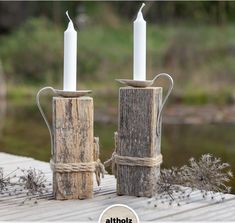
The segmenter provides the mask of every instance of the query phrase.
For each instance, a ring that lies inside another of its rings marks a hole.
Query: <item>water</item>
[[[235,126],[231,124],[221,124],[211,125],[207,124],[201,125],[174,125],[163,125],[162,138],[162,152],[164,160],[163,167],[179,166],[185,164],[186,164],[189,158],[193,157],[197,158],[206,153],[209,153],[222,158],[222,160],[231,164],[231,168],[235,174],[235,139],[234,134],[235,130]],[[6,152],[18,155],[30,156],[40,160],[49,161],[50,155],[50,143],[49,134],[45,124],[44,123],[33,100],[29,100],[23,103],[8,102],[8,107],[5,118],[1,118],[1,124],[3,127],[0,134],[0,151]],[[107,124],[96,122],[95,125],[95,135],[100,137],[101,160],[103,161],[109,158],[112,153],[114,146],[113,134],[117,128],[117,124]],[[234,178],[231,185],[235,188],[235,180]],[[50,109],[47,109],[47,113],[50,114]],[[235,191],[233,188],[233,194]]]

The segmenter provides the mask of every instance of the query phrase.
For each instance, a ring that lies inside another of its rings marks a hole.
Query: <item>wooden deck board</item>
[[[173,216],[169,216],[163,219],[165,221],[170,221],[175,220],[180,221],[187,220],[202,221],[208,219],[212,221],[229,220],[235,220],[235,202],[233,197],[232,199],[224,200],[226,201],[222,203],[212,204],[208,206],[201,208],[191,210],[184,214],[183,213],[174,215]]]
[[[38,204],[33,204],[33,202],[28,202],[22,206],[18,205],[26,198],[22,194],[10,196],[4,195],[0,195],[0,220],[25,221],[97,221],[99,216],[105,208],[113,204],[125,204],[131,207],[135,210],[142,221],[191,221],[202,220],[206,221],[213,220],[222,220],[224,221],[235,220],[235,195],[227,194],[224,202],[217,203],[210,200],[203,200],[199,191],[193,191],[191,198],[187,201],[181,202],[181,206],[179,207],[175,205],[171,206],[164,204],[158,205],[158,207],[154,207],[153,203],[148,204],[149,198],[140,198],[129,196],[117,196],[115,191],[116,189],[116,181],[113,175],[105,175],[105,176],[100,187],[96,186],[94,188],[95,194],[93,199],[81,200],[57,201],[52,198],[51,193],[52,189],[50,184],[52,176],[49,164],[45,162],[35,160],[31,158],[16,156],[4,153],[0,153],[0,167],[4,167],[4,172],[8,173],[14,170],[18,167],[25,169],[32,167],[43,171],[48,179],[48,184],[49,192],[45,197],[38,200]]]

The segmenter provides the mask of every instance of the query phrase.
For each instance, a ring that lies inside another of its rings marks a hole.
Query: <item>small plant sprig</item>
[[[210,195],[213,200],[215,195],[213,194],[218,193],[222,194],[231,192],[231,188],[225,184],[228,183],[233,176],[232,171],[227,169],[231,166],[227,163],[223,163],[220,158],[216,158],[209,154],[203,154],[198,161],[193,158],[189,159],[189,165],[184,165],[186,166],[181,167],[181,170],[183,178],[183,185],[187,187],[191,187],[191,188],[200,190],[202,193],[204,198]]]
[[[26,169],[22,169],[18,168],[11,172],[6,175],[4,175],[4,173],[3,168],[0,168],[0,194],[5,195],[7,195],[6,194],[10,196],[12,195],[25,194],[26,198],[21,203],[21,205],[25,203],[27,200],[32,201],[30,200],[34,200],[35,205],[38,201],[37,197],[38,197],[47,193],[48,193],[48,188],[46,185],[47,180],[43,172],[39,170],[37,170],[33,168]],[[16,174],[17,171],[20,171],[20,174]]]
[[[12,174],[14,173],[18,170],[17,169],[13,171],[6,175],[4,175],[3,167],[2,169],[0,166],[0,194],[4,194],[8,193],[10,196],[11,194],[12,193],[8,191],[10,191],[9,189],[11,185],[12,187],[13,183],[11,181],[12,179],[16,177],[17,176]]]
[[[26,170],[25,169],[21,169],[21,171],[23,174],[24,175],[20,176],[18,182],[26,193],[27,197],[26,198],[22,203],[23,204],[28,200],[32,200],[34,197],[35,201],[34,203],[37,203],[37,199],[36,196],[40,196],[48,192],[48,188],[46,186],[47,179],[42,171],[34,169],[35,168],[30,168]]]
[[[231,187],[225,185],[230,181],[233,176],[232,171],[227,169],[231,166],[227,163],[223,163],[220,158],[216,158],[209,154],[204,154],[198,161],[193,158],[189,159],[189,165],[185,165],[179,168],[162,169],[160,173],[160,177],[157,183],[156,195],[154,199],[162,204],[167,203],[171,206],[174,201],[180,207],[180,201],[187,199],[189,199],[193,190],[200,190],[203,198],[210,197],[213,201],[216,194],[220,194],[222,202],[224,199],[224,194],[231,192]],[[149,205],[153,201],[148,201]],[[157,206],[156,201],[154,206]]]
[[[188,189],[182,186],[181,185],[182,179],[183,177],[181,172],[180,169],[176,168],[177,167],[173,167],[170,169],[162,169],[160,173],[160,177],[157,183],[156,196],[155,194],[154,201],[154,206],[157,207],[158,203],[163,204],[167,204],[171,205],[175,203],[179,206],[180,206],[180,202],[181,200],[189,197],[187,193]]]
[[[0,191],[2,195],[6,190],[7,192],[8,188],[7,186],[8,186],[10,182],[10,178],[8,177],[4,177],[3,168],[0,168]]]

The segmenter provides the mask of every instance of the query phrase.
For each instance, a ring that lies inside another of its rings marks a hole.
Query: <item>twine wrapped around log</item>
[[[96,176],[96,180],[99,187],[101,180],[101,176],[104,177],[105,171],[104,165],[101,162],[99,158],[98,160],[94,162],[82,163],[56,163],[52,160],[50,160],[50,166],[54,173],[55,172],[63,173],[76,172],[94,172]]]
[[[104,166],[106,167],[111,166],[112,170],[112,172],[116,177],[116,166],[119,165],[138,166],[143,166],[150,167],[157,166],[161,164],[163,159],[161,154],[155,157],[148,157],[140,158],[142,157],[137,157],[121,156],[117,154],[117,144],[118,134],[116,131],[114,134],[115,145],[115,149],[113,153],[112,154],[111,158],[104,162]]]
[[[55,163],[52,158],[50,161],[50,166],[53,172],[62,173],[81,172],[94,172],[96,177],[97,185],[100,186],[101,181],[101,177],[104,178],[104,174],[106,173],[104,166],[101,162],[99,158],[99,139],[98,137],[94,137],[94,161],[95,159],[97,160],[92,162],[72,163]]]

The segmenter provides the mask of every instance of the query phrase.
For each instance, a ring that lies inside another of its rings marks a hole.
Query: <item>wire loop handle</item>
[[[36,102],[39,110],[44,120],[49,131],[51,144],[51,155],[53,155],[53,131],[51,125],[49,123],[48,119],[47,119],[45,114],[41,106],[40,101],[40,96],[43,91],[50,90],[54,93],[56,93],[54,88],[49,86],[45,87],[44,87],[39,90],[36,96]]]
[[[172,78],[169,74],[165,73],[161,73],[157,75],[156,75],[153,80],[153,84],[159,77],[165,77],[169,79],[170,85],[168,89],[167,93],[163,101],[158,115],[157,122],[157,136],[161,136],[160,135],[161,128],[160,123],[162,116],[162,112],[165,104],[169,96],[170,95],[173,88],[174,82]]]

